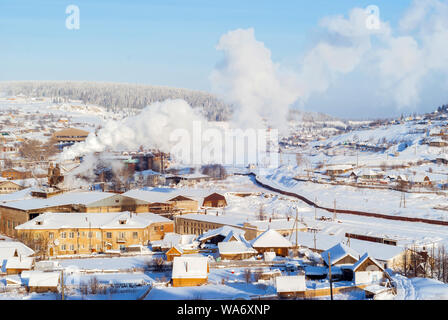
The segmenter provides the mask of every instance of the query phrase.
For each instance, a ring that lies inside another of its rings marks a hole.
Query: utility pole
[[[296,222],[295,220],[296,228],[296,243],[297,257],[299,256],[298,253],[298,209],[296,206]]]
[[[314,212],[314,219],[317,220],[317,197],[315,197],[315,201]]]
[[[333,295],[332,282],[331,265],[331,259],[330,252],[328,252],[328,258],[329,270],[329,274],[330,288],[331,300],[333,300]]]
[[[405,209],[406,207],[406,196],[404,192],[403,193],[404,207]]]
[[[64,291],[64,277],[63,268],[61,271],[61,300],[65,300]]]
[[[357,160],[357,165],[355,166],[359,167],[359,160],[358,162],[359,159],[358,154],[359,156],[359,152],[357,148],[357,158],[356,162]]]
[[[333,220],[335,221],[337,217],[336,214],[336,199],[334,199],[334,209]]]
[[[314,247],[315,251],[316,249],[316,237],[317,229],[313,228],[312,230],[311,228],[311,232],[313,232]]]

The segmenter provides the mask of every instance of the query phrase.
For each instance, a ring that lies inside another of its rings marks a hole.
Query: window
[[[61,234],[61,238],[65,239],[66,237],[66,232],[62,232]]]
[[[54,233],[53,232],[49,232],[49,239],[53,239],[54,237]]]
[[[64,244],[60,246],[62,251],[65,251],[66,249],[66,245]]]
[[[124,239],[126,236],[126,232],[119,232],[119,238]]]
[[[96,238],[100,239],[101,237],[101,232],[96,232]]]
[[[69,238],[73,239],[74,237],[74,232],[69,232]]]
[[[159,227],[158,229],[158,226],[155,226],[154,229],[156,231],[158,231]]]
[[[92,232],[89,232],[88,235],[89,238],[92,238],[93,234],[92,236]]]
[[[133,239],[137,239],[138,237],[138,232],[133,232]]]
[[[70,250],[73,251],[74,251],[74,246],[72,243],[70,246]]]
[[[161,232],[162,231],[164,230],[164,226],[162,224],[160,227]]]
[[[107,232],[106,234],[106,238],[108,238],[108,239],[112,238],[112,233],[111,232]]]

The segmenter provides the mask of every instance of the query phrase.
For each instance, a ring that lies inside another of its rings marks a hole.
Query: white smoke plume
[[[210,77],[213,90],[222,96],[226,101],[235,105],[236,109],[234,113],[233,122],[238,128],[257,128],[264,127],[264,120],[267,120],[277,128],[284,128],[284,122],[287,116],[290,105],[297,99],[300,94],[294,86],[290,75],[281,71],[279,66],[272,61],[270,52],[263,43],[255,39],[254,28],[232,30],[221,37],[216,48],[224,53],[224,57]]]
[[[73,159],[78,156],[111,150],[136,150],[141,146],[158,149],[164,152],[169,152],[175,142],[169,139],[170,135],[176,130],[183,129],[191,133],[195,123],[205,123],[206,121],[202,116],[197,113],[183,100],[165,100],[167,101],[154,103],[142,110],[138,115],[127,118],[121,121],[110,121],[101,129],[96,134],[90,134],[84,142],[78,143],[71,147],[64,150],[61,154],[61,160]]]

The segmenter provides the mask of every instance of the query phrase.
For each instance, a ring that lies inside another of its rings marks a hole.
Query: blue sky
[[[312,44],[313,37],[318,31],[318,21],[327,15],[347,14],[352,7],[365,7],[371,3],[380,7],[382,20],[389,21],[393,27],[411,2],[407,0],[379,1],[317,0],[313,1],[289,0],[278,1],[252,0],[207,0],[113,1],[88,0],[84,1],[44,1],[2,0],[0,4],[0,64],[0,80],[78,80],[128,82],[170,86],[204,90],[210,90],[209,75],[221,56],[215,47],[221,35],[232,29],[253,27],[257,38],[271,50],[273,60],[287,64],[296,61],[307,47]],[[80,7],[80,30],[65,29],[65,9],[70,3]]]

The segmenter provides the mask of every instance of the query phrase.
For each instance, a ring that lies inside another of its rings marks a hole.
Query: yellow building
[[[11,181],[1,181],[0,184],[0,194],[7,194],[19,191],[23,189],[23,187],[18,184]]]
[[[165,233],[173,232],[173,221],[152,213],[140,213],[120,212],[104,214],[100,213],[59,213],[47,212],[27,222],[16,227],[18,239],[32,247],[34,246],[36,251],[46,252],[48,256],[53,256],[75,254],[88,254],[94,252],[105,252],[109,250],[122,250],[129,245],[147,245],[148,241],[162,240]]]
[[[57,195],[47,198],[29,199],[4,203],[0,205],[0,232],[9,236],[16,237],[16,232],[15,227],[32,219],[44,212],[99,212],[103,213],[128,211],[133,212],[148,212],[148,202],[132,198],[119,194],[104,192],[69,192]]]

